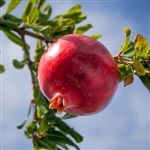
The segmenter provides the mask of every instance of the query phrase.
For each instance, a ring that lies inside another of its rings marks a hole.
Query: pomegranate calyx
[[[66,104],[64,97],[61,93],[57,93],[50,101],[51,102],[49,106],[50,109],[57,109],[57,111],[59,114],[63,112],[67,105]]]

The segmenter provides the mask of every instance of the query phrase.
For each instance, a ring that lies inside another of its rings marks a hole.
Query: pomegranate
[[[45,96],[50,102],[49,109],[57,109],[57,113],[66,112],[75,115],[88,115],[96,113],[104,109],[108,105],[112,98],[117,88],[119,81],[119,71],[117,65],[115,61],[104,45],[97,41],[89,37],[83,35],[75,34],[70,34],[60,38],[50,45],[41,57],[38,68],[38,75],[39,85],[42,92]]]

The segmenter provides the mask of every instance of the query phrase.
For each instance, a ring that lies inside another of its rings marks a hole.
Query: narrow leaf
[[[5,1],[4,0],[0,0],[0,7],[2,7],[5,3]]]
[[[22,18],[25,20],[26,20],[26,16],[28,16],[32,8],[33,4],[30,0],[29,0],[25,6],[25,8],[22,14]]]
[[[58,150],[55,143],[48,139],[49,138],[44,137],[38,140],[41,144],[43,148],[45,148],[49,150]]]
[[[44,14],[48,16],[49,17],[50,16],[52,12],[52,8],[51,8],[50,4],[47,4],[44,9]]]
[[[22,47],[23,47],[22,39],[12,32],[8,30],[6,31],[4,31],[7,37],[12,41],[18,45]]]
[[[77,34],[82,34],[86,32],[88,30],[93,27],[91,24],[86,24],[86,25],[78,27],[75,32]]]
[[[150,78],[149,78],[146,76],[138,76],[144,85],[148,90],[150,93]]]
[[[16,127],[19,129],[20,129],[24,126],[28,119],[31,111],[31,106],[30,104],[29,109],[27,115],[24,120],[22,124]]]
[[[61,121],[57,124],[55,125],[61,130],[65,132],[74,138],[76,142],[81,142],[83,139],[83,137],[72,128],[69,127],[65,122]]]
[[[8,6],[6,13],[10,13],[15,7],[17,7],[22,0],[11,0],[11,1]]]
[[[66,113],[62,118],[63,119],[68,119],[77,117],[77,116]]]
[[[40,105],[46,105],[47,103],[47,101],[44,96],[40,90],[39,86],[38,86],[36,87],[35,87],[33,95],[34,95],[35,104],[39,106]]]
[[[48,120],[46,114],[45,114],[42,119],[40,123],[40,126],[37,131],[39,135],[40,134],[44,134],[50,127],[50,125],[48,125]]]
[[[13,20],[12,22],[10,19],[6,19],[0,18],[0,28],[2,26],[6,27],[6,30],[10,29],[14,29],[18,27],[20,23],[17,22]]]
[[[39,14],[39,10],[35,7],[34,7],[29,14],[29,24],[32,24],[36,22],[38,18]]]
[[[124,31],[126,35],[126,38],[121,48],[122,53],[124,54],[127,50],[128,46],[130,42],[130,36],[131,30],[126,27],[125,29],[124,27]]]
[[[0,64],[0,73],[3,73],[5,70],[4,66]]]
[[[35,6],[39,9],[42,7],[46,0],[36,0],[36,1],[37,6]]]
[[[99,34],[93,34],[95,35],[91,35],[90,37],[96,40],[100,38],[101,37],[103,37]]]
[[[57,141],[61,142],[60,141],[65,144],[67,144],[74,147],[78,150],[79,150],[79,147],[69,138],[64,134],[62,132],[58,131],[54,130],[56,131],[52,131],[47,135],[49,138],[49,139],[57,143]]]

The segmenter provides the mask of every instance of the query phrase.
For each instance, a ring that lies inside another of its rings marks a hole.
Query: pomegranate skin
[[[70,34],[60,38],[50,45],[41,58],[39,63],[38,70],[38,75],[39,85],[42,92],[45,96],[50,102],[50,109],[57,109],[58,113],[65,112],[78,116],[79,115],[88,115],[97,113],[101,111],[108,105],[112,98],[116,90],[119,83],[119,71],[117,65],[115,61],[109,52],[104,45],[97,41],[86,36],[77,34]]]

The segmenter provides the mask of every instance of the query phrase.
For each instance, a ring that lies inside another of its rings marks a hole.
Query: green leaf
[[[146,73],[150,73],[142,64],[137,58],[134,58],[133,66],[138,76],[145,76]]]
[[[150,93],[150,78],[149,78],[146,76],[138,76],[144,85],[148,90]]]
[[[37,41],[36,48],[37,49],[39,49],[43,47],[43,45],[42,41],[38,39]]]
[[[51,4],[47,4],[44,9],[44,14],[49,17],[50,17],[51,13],[52,13],[52,9],[50,5]]]
[[[141,56],[139,57],[144,57],[144,59],[149,52],[149,47],[148,40],[141,35],[139,34],[137,34],[135,38],[135,43],[136,47],[138,50],[138,54],[136,54],[136,57]]]
[[[42,150],[41,144],[39,143],[37,139],[33,138],[32,137],[33,148],[34,146],[33,150]]]
[[[39,15],[39,11],[35,6],[30,12],[28,18],[29,16],[29,24],[33,24],[34,23],[38,20]]]
[[[145,59],[148,60],[150,60],[150,54],[146,55]]]
[[[41,58],[41,57],[45,50],[45,45],[44,47],[37,49],[35,52],[34,58],[36,62],[39,62]]]
[[[31,134],[37,130],[37,127],[35,122],[32,122],[30,123],[26,126],[27,132]]]
[[[125,52],[123,53],[126,55],[128,55],[132,53],[133,54],[134,54],[135,48],[134,49],[135,43],[130,41],[130,42]]]
[[[36,1],[37,6],[35,6],[39,9],[42,7],[46,0],[36,0]]]
[[[45,113],[40,123],[40,126],[37,131],[39,135],[40,134],[41,135],[45,133],[50,127],[49,123],[48,125],[48,120],[46,115]]]
[[[42,105],[47,105],[47,100],[46,99],[40,90],[39,86],[38,86],[34,88],[34,92],[33,92],[35,103],[37,106]]]
[[[56,144],[60,144],[56,142],[59,142],[61,141],[61,143],[67,144],[74,147],[78,150],[79,150],[79,147],[69,138],[64,134],[62,132],[58,131],[54,130],[56,131],[51,131],[51,132],[47,134],[47,136],[50,140],[55,142]]]
[[[69,18],[74,20],[76,22],[74,23],[79,23],[86,19],[86,14],[83,12],[76,12],[78,13],[68,14],[63,15],[64,18]]]
[[[129,43],[130,45],[130,36],[131,30],[126,27],[125,29],[124,27],[124,31],[126,35],[126,38],[121,48],[122,53],[124,54],[128,49],[127,50]]]
[[[26,131],[24,131],[24,135],[29,139],[31,139],[32,138],[32,134]]]
[[[92,24],[86,24],[86,25],[78,27],[75,32],[77,34],[82,34],[89,30],[89,29],[93,27]]]
[[[79,5],[75,5],[75,6],[68,10],[67,14],[73,14],[79,12],[81,12],[81,6]]]
[[[62,118],[63,119],[68,119],[77,117],[77,116],[66,113]]]
[[[8,6],[7,9],[6,13],[10,13],[13,9],[17,7],[22,0],[11,0],[11,1]]]
[[[74,31],[75,26],[73,25],[67,25],[69,26],[65,26],[65,28],[61,28],[63,29],[57,31],[52,35],[53,39],[56,39],[60,37],[68,34],[72,34]]]
[[[41,144],[42,147],[47,149],[50,150],[58,150],[56,145],[54,141],[53,143],[49,138],[45,137],[42,138],[37,141]]]
[[[3,73],[5,70],[4,66],[0,64],[0,73]]]
[[[100,38],[101,37],[103,37],[99,34],[93,34],[95,35],[91,35],[90,37],[96,40]]]
[[[52,31],[51,26],[47,25],[49,26],[46,26],[39,31],[44,35],[44,36],[47,40],[51,40],[52,39],[51,34],[51,29]]]
[[[120,83],[122,81],[129,76],[133,75],[133,71],[132,71],[130,66],[129,65],[119,64],[118,67],[120,71]]]
[[[27,115],[24,120],[22,124],[16,127],[19,129],[20,129],[24,126],[28,119],[31,111],[31,106],[30,104],[29,109]]]
[[[3,26],[5,27],[5,30],[3,31],[10,29],[14,29],[18,27],[20,23],[17,22],[13,20],[13,21],[6,19],[0,18],[0,27]]]
[[[0,7],[2,7],[5,3],[5,1],[4,0],[0,0]]]
[[[9,21],[16,25],[16,28],[21,22],[22,24],[22,19],[10,14],[6,14],[2,17],[7,21]]]
[[[29,0],[28,1],[25,6],[25,8],[22,14],[22,17],[25,21],[27,18],[25,17],[27,17],[32,9],[33,3]]]
[[[22,39],[12,32],[8,30],[5,30],[4,32],[9,39],[18,45],[22,47],[23,47],[23,44]],[[28,44],[27,46],[28,50],[30,48]]]
[[[19,61],[15,59],[14,58],[13,63],[14,67],[18,69],[21,69],[25,66],[26,62],[25,60],[21,61]]]
[[[76,142],[80,142],[83,141],[83,137],[72,128],[69,127],[66,123],[61,120],[62,121],[59,121],[56,125],[58,128],[64,132],[65,132],[74,138]]]

